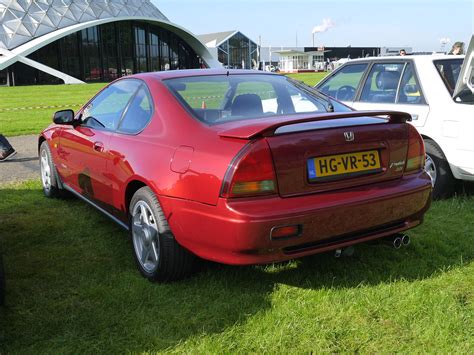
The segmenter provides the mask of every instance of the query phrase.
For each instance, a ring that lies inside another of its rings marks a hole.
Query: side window
[[[457,80],[460,73],[463,60],[462,59],[458,60],[438,60],[434,62],[435,66],[443,81],[450,94],[453,95]]]
[[[385,103],[395,103],[397,90],[402,70],[404,66],[404,63],[382,63],[380,64],[374,64],[365,82],[360,99],[362,102]]]
[[[151,118],[153,110],[152,107],[152,101],[149,93],[144,83],[140,88],[127,109],[123,118],[119,125],[118,132],[125,133],[129,133],[133,134],[138,133],[143,130]]]
[[[327,95],[342,101],[350,101],[354,100],[357,88],[368,65],[367,63],[363,63],[359,64],[351,64],[347,65],[335,73],[331,78],[327,80],[319,90]]]
[[[402,78],[399,91],[398,98],[398,103],[407,104],[425,104],[425,101],[422,92],[411,63],[407,63]]]
[[[83,110],[82,117],[83,125],[93,128],[104,128],[110,130],[115,130],[128,103],[138,88],[141,84],[141,81],[135,80],[122,80],[111,85],[105,89],[89,103],[87,107]]]

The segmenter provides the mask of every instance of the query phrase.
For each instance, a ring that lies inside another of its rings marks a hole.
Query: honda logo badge
[[[347,131],[349,132],[344,132],[344,136],[345,140],[349,142],[354,140],[354,133],[351,131]]]

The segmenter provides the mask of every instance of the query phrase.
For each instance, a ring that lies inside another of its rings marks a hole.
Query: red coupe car
[[[277,74],[238,70],[188,70],[140,74],[120,79],[108,85],[75,114],[69,109],[54,114],[54,123],[41,133],[38,144],[44,193],[49,197],[60,196],[65,189],[88,202],[129,231],[138,268],[147,279],[162,281],[176,280],[192,273],[197,257],[223,263],[237,265],[271,263],[349,246],[353,244],[393,235],[420,224],[431,202],[431,181],[423,169],[425,153],[422,139],[415,129],[405,122],[411,118],[407,113],[379,111],[355,111],[301,83]]]

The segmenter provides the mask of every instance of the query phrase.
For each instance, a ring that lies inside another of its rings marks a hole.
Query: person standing
[[[462,42],[455,42],[452,47],[449,53],[447,54],[454,55],[460,55],[464,54],[464,49],[463,51],[464,43]]]
[[[15,150],[8,141],[1,133],[0,136],[0,162],[6,161],[16,154]]]
[[[406,54],[406,50],[404,49],[400,49],[399,54],[401,56],[405,56]]]

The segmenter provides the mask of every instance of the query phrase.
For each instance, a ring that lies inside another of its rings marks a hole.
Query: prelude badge
[[[354,140],[354,133],[351,131],[347,131],[349,132],[344,132],[344,136],[345,140],[349,142]]]

